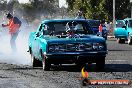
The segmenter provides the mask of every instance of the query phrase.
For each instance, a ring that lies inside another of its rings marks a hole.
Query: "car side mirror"
[[[36,33],[36,37],[39,37],[39,33]]]

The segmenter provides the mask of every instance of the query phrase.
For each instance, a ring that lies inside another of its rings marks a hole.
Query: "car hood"
[[[102,37],[101,37],[94,35],[83,35],[85,36],[81,36],[78,38],[59,38],[55,36],[44,36],[44,38],[42,38],[46,41],[44,42],[51,43],[78,43],[81,42],[79,43],[84,42],[93,42],[91,43],[98,42],[105,42],[105,39]]]

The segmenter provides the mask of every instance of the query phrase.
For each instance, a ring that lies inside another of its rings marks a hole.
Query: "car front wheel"
[[[32,55],[31,54],[31,59],[32,67],[42,67],[42,61],[40,61]]]
[[[99,60],[96,61],[96,68],[100,70],[104,69],[105,65],[105,56],[99,57]]]
[[[51,66],[51,65],[48,59],[47,58],[43,58],[42,62],[43,68],[45,71],[49,71]]]
[[[128,44],[131,45],[132,45],[132,38],[130,34],[128,36]]]
[[[118,38],[117,41],[117,42],[121,44],[125,43],[125,39]]]

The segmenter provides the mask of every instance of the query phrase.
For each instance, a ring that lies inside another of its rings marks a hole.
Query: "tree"
[[[55,13],[57,8],[58,8],[56,4],[55,3],[59,1],[57,0],[30,0],[31,4],[33,7],[37,16],[38,17],[39,17],[43,14],[44,16],[45,14],[48,15],[49,14],[51,16]]]
[[[5,0],[1,0],[0,3],[0,11],[3,11],[7,9],[7,1]]]
[[[17,0],[10,0],[7,4],[7,10],[11,13],[13,14],[14,12],[15,6],[17,9],[19,5],[19,1]]]
[[[113,0],[66,0],[68,4],[68,10],[71,14],[71,11],[74,15],[75,13],[80,7],[85,9],[86,11],[85,10],[86,14],[85,12],[87,18],[97,19],[101,19],[112,20],[113,16]],[[129,1],[131,0],[115,0],[116,2],[115,6],[116,4],[116,19],[122,19],[126,17],[126,16],[129,17],[130,17],[130,5]]]

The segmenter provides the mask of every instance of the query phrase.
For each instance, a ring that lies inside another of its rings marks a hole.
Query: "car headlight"
[[[75,44],[69,44],[65,45],[67,46],[67,51],[75,51],[77,47]]]
[[[62,51],[66,51],[66,45],[65,44],[61,44],[58,46],[59,48],[60,53]]]
[[[50,45],[48,49],[49,52],[55,52],[55,48],[54,45]]]
[[[55,44],[51,44],[51,46],[50,44],[48,48],[49,52],[54,52],[59,51],[59,45]]]
[[[55,45],[54,47],[55,51],[59,51],[59,45]]]
[[[93,43],[93,49],[96,50],[103,50],[104,49],[104,45],[100,43]]]
[[[85,51],[85,45],[83,44],[80,44],[76,45],[76,51]]]
[[[50,47],[48,48],[49,52],[59,52],[66,51],[66,46],[63,44],[53,44],[48,46]]]
[[[85,43],[85,50],[92,50],[92,44],[90,43]]]

